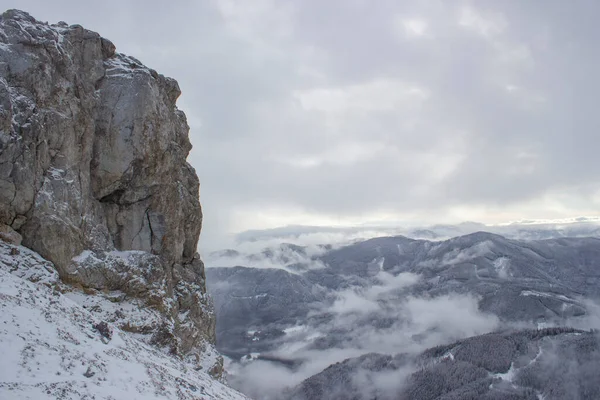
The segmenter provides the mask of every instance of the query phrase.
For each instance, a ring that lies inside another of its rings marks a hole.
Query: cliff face
[[[95,33],[76,25],[41,23],[22,11],[9,10],[0,18],[0,237],[13,243],[22,243],[53,263],[62,281],[96,294],[120,292],[123,299],[133,299],[157,312],[158,318],[133,323],[122,312],[112,320],[125,330],[147,334],[150,342],[166,347],[176,354],[199,356],[208,344],[214,343],[214,316],[205,289],[204,267],[196,251],[202,221],[198,178],[186,159],[191,147],[185,115],[175,105],[180,92],[177,82],[143,66],[138,60],[115,52],[115,45]],[[213,372],[218,375],[221,367],[218,362]]]

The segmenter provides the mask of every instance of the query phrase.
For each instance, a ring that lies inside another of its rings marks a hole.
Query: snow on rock
[[[0,240],[0,265],[3,270],[10,272],[20,278],[50,286],[56,285],[59,281],[58,274],[52,263],[46,260],[33,251],[22,246],[15,246]]]
[[[117,53],[114,44],[97,33],[76,25],[43,23],[21,10],[8,10],[0,15],[0,239],[16,245],[23,244],[49,262],[65,284],[61,291],[69,290],[67,285],[75,286],[87,296],[72,294],[72,299],[79,301],[95,314],[127,331],[150,336],[148,340],[185,358],[197,359],[200,366],[206,359],[215,358],[214,376],[221,375],[222,360],[213,354],[216,322],[211,302],[206,294],[204,265],[196,251],[203,218],[199,197],[199,178],[186,160],[191,148],[186,117],[175,105],[181,91],[176,81],[146,67],[133,57]],[[18,268],[25,278],[57,280],[56,274],[42,268],[27,269],[25,264]]]
[[[101,302],[99,297],[75,291],[64,294],[57,290],[58,282],[52,264],[33,252],[21,246],[13,246],[0,242],[0,343],[3,351],[0,360],[0,398],[13,399],[179,399],[246,399],[246,397],[212,378],[206,368],[199,368],[197,362],[191,363],[180,357],[165,353],[139,340],[136,334],[124,332],[115,325],[104,320],[110,310],[106,309],[104,314],[91,311],[90,305]],[[144,310],[140,309],[140,319],[144,316]],[[216,360],[206,360],[208,366]]]

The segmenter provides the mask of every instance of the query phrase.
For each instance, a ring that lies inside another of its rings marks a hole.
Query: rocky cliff
[[[145,341],[187,358],[200,360],[214,342],[215,319],[205,288],[204,266],[196,251],[202,221],[198,178],[186,159],[191,147],[185,115],[175,106],[180,90],[176,81],[146,67],[134,58],[118,53],[110,41],[78,25],[41,23],[23,11],[9,10],[0,17],[0,238],[17,245],[21,243],[52,263],[60,277],[62,291],[77,288],[94,300],[94,310],[106,320],[124,330],[141,334]],[[222,361],[215,356],[212,374],[220,376]],[[147,309],[150,317],[136,318],[131,310]],[[111,308],[116,303],[128,306]]]

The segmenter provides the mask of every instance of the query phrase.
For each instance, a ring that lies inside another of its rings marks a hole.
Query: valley
[[[540,240],[518,240],[491,233],[477,232],[440,241],[413,239],[404,236],[378,237],[345,244],[300,245],[282,242],[252,255],[230,250],[213,254],[207,263],[207,285],[215,303],[217,318],[217,347],[229,360],[230,381],[237,389],[257,398],[313,399],[324,398],[408,398],[412,399],[463,398],[459,393],[486,382],[489,398],[552,398],[536,379],[549,378],[554,372],[541,373],[542,365],[548,364],[548,352],[543,356],[534,356],[547,346],[577,353],[580,339],[596,353],[599,337],[592,331],[600,326],[600,239],[593,237],[562,237]],[[431,373],[440,379],[447,374],[461,376],[459,382],[444,389],[415,389],[415,384]],[[500,352],[507,361],[492,369],[485,367],[485,347]],[[323,385],[332,379],[343,382],[344,391],[323,391]],[[375,392],[364,393],[357,390],[357,379],[367,379]],[[456,357],[451,349],[463,349],[465,369],[454,364]],[[277,384],[270,384],[259,378],[260,374],[277,377]],[[393,380],[389,387],[380,394],[379,380]],[[232,265],[245,259],[252,267]],[[485,380],[471,379],[472,374],[485,376]],[[600,368],[600,361],[593,359],[588,361]],[[451,346],[441,353],[440,346]],[[474,343],[479,347],[465,350]]]

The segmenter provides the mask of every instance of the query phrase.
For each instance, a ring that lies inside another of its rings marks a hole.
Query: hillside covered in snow
[[[115,399],[224,399],[239,400],[247,398],[208,375],[208,371],[145,343],[134,334],[122,331],[112,323],[107,323],[97,311],[101,307],[113,308],[115,312],[128,305],[120,305],[104,298],[86,294],[61,283],[52,265],[35,253],[21,246],[10,245],[0,241],[0,341],[2,349],[0,360],[0,397],[8,399],[82,399],[86,398]],[[143,318],[146,311],[141,308],[138,317]]]

